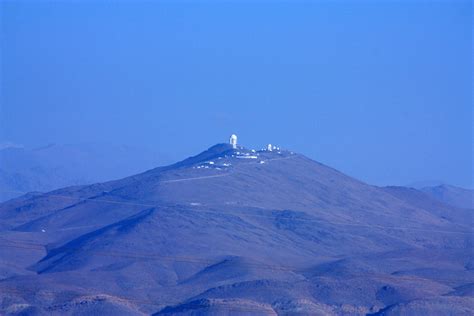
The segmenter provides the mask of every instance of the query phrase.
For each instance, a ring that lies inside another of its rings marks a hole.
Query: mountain
[[[472,210],[448,205],[424,192],[404,187],[378,187],[369,185],[299,154],[284,150],[258,151],[218,144],[195,156],[174,164],[109,182],[68,187],[43,194],[32,193],[0,204],[1,314],[65,315],[114,314],[139,315],[349,315],[448,314],[452,310],[458,315],[473,314],[474,262],[472,252]]]
[[[72,185],[87,184],[125,177],[151,168],[166,161],[163,156],[145,148],[99,143],[84,143],[80,144],[65,145],[51,144],[47,146],[31,149],[12,145],[0,146],[0,201],[4,201],[21,195],[25,192],[40,191],[49,191],[63,187]]]
[[[425,187],[430,187],[437,186],[445,184],[444,181],[440,180],[427,180],[423,181],[417,181],[409,183],[403,186],[417,189],[419,190]]]
[[[474,208],[474,190],[466,189],[454,186],[448,185],[439,185],[437,186],[429,187],[425,187],[421,188],[421,191],[425,192],[434,198],[443,202],[457,207],[466,208]]]

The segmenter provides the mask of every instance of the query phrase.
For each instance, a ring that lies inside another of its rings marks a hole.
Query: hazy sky
[[[179,159],[196,153],[218,142],[227,141],[230,133],[237,133],[241,144],[259,148],[270,142],[303,153],[316,160],[373,184],[404,184],[425,180],[441,180],[461,186],[472,186],[472,147],[473,139],[471,33],[472,8],[469,1],[314,1],[310,2],[242,1],[179,2],[175,1],[16,1],[1,1],[1,119],[0,142],[10,141],[28,146],[37,146],[49,143],[108,142],[151,147]]]

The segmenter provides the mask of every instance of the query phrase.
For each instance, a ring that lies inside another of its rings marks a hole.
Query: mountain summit
[[[273,147],[263,150],[252,150],[229,144],[217,144],[197,155],[177,163],[118,180],[86,186],[70,187],[43,194],[27,195],[0,205],[1,241],[9,254],[3,254],[1,292],[3,313],[16,312],[82,314],[94,312],[172,315],[222,314],[231,311],[254,315],[296,314],[396,314],[401,311],[429,313],[440,308],[460,313],[472,311],[473,258],[470,251],[472,210],[447,205],[423,192],[408,188],[371,186],[299,154]]]

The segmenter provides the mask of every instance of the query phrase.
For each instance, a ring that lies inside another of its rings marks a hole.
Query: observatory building
[[[233,149],[236,149],[237,147],[237,136],[234,134],[233,133],[230,137],[229,143],[232,145]]]

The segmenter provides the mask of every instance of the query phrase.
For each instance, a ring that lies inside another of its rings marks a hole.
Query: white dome
[[[234,149],[237,148],[237,136],[234,134],[233,133],[230,137],[229,143],[231,144]]]

